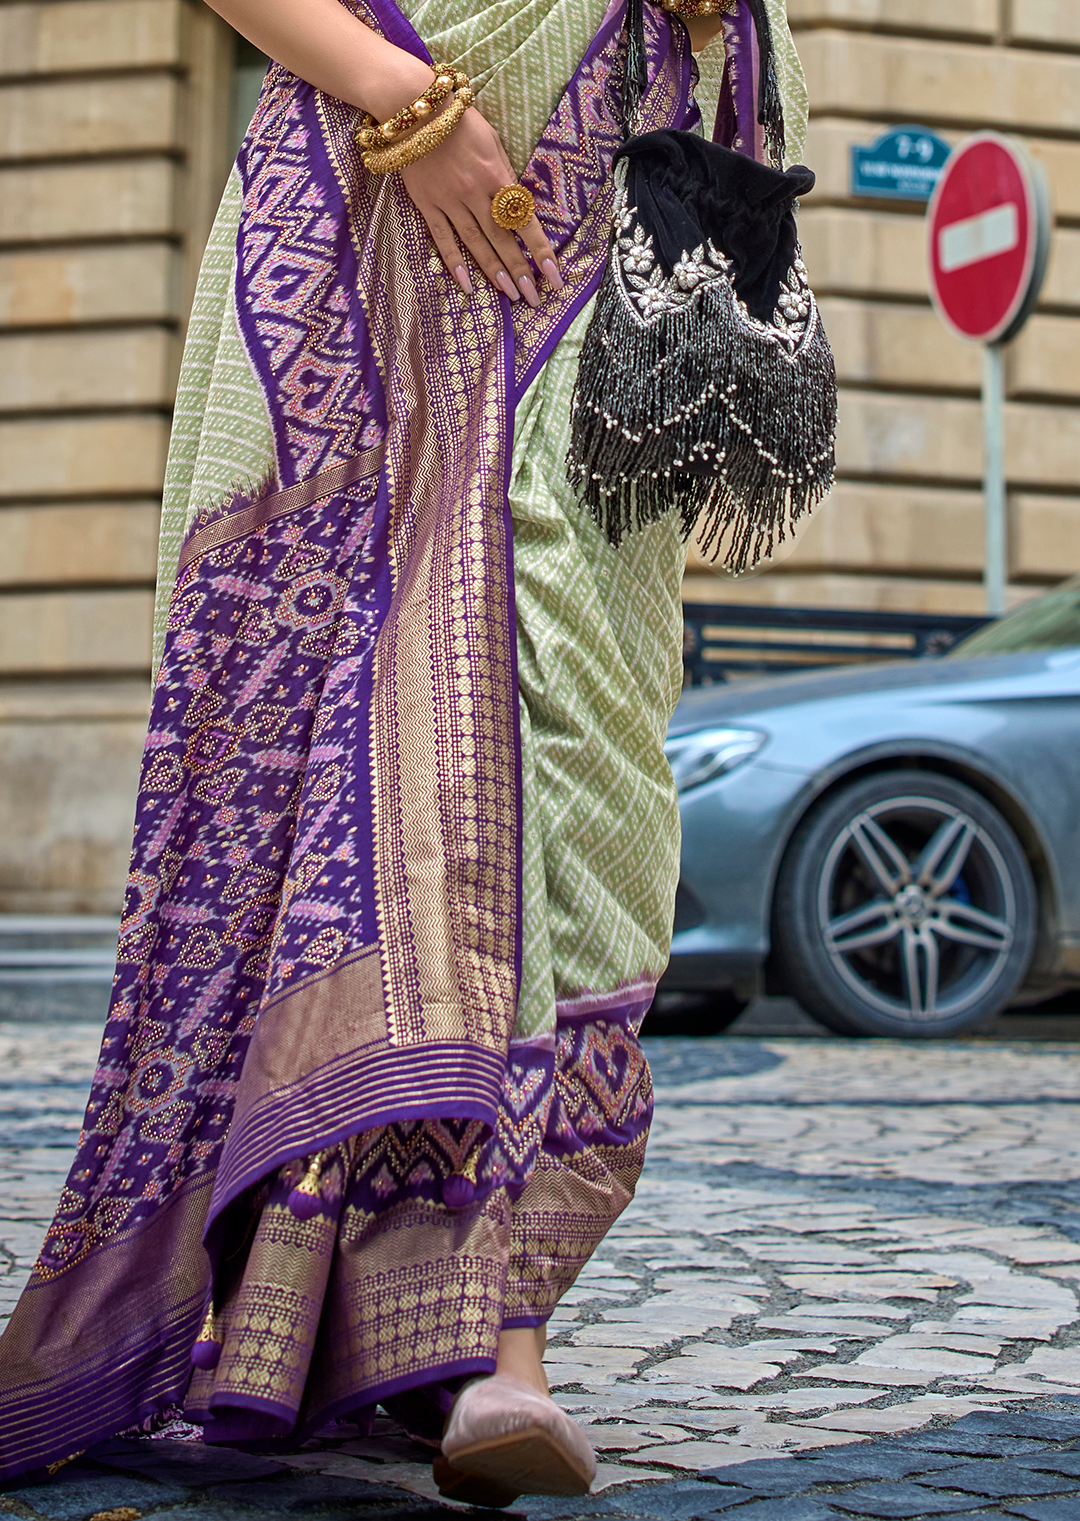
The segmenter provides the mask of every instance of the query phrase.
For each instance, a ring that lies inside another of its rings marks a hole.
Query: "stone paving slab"
[[[545,1518],[736,1516],[748,1521],[955,1514],[1074,1521],[1080,1516],[1080,1046],[979,1041],[927,1045],[890,1042],[665,1038],[649,1042],[658,1096],[655,1132],[638,1196],[553,1316],[547,1372],[557,1399],[589,1426],[601,1463],[596,1493],[584,1501],[522,1499],[509,1514]],[[138,1521],[257,1521],[258,1517],[434,1516],[458,1508],[439,1503],[427,1461],[387,1419],[368,1438],[345,1422],[274,1458],[201,1446],[184,1427],[135,1443],[105,1443],[50,1482],[16,1485],[0,1505],[25,1521]],[[0,1318],[12,1305],[45,1231],[74,1144],[98,1039],[93,1027],[6,1024],[0,1032]]]

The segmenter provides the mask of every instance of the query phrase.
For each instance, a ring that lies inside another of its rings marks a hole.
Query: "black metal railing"
[[[780,674],[848,664],[937,657],[990,620],[984,617],[893,612],[687,603],[684,607],[684,660],[686,685],[701,686],[756,676]]]

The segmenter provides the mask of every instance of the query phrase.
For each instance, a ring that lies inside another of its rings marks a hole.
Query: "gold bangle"
[[[491,202],[491,213],[493,221],[502,229],[511,232],[517,232],[524,228],[535,214],[535,201],[530,191],[520,182],[505,186],[496,192]]]
[[[435,120],[422,126],[407,139],[384,148],[371,149],[363,154],[363,165],[373,174],[386,174],[405,167],[430,153],[452,134],[473,100],[473,91],[469,86],[456,93],[453,100]]]
[[[661,7],[669,12],[677,15],[684,20],[695,19],[716,14],[731,14],[736,10],[737,0],[660,0]]]
[[[469,83],[468,77],[445,62],[431,66],[435,77],[432,84],[416,99],[380,125],[375,117],[365,111],[361,115],[361,123],[355,134],[358,146],[363,150],[386,145],[430,115],[454,90],[466,87]]]

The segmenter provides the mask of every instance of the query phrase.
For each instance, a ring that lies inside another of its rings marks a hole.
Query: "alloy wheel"
[[[825,950],[837,975],[862,1001],[884,1013],[917,1023],[946,1018],[978,1004],[998,979],[1013,947],[1017,906],[1012,877],[1000,850],[985,828],[961,807],[932,796],[913,794],[883,799],[862,810],[839,831],[825,858],[818,883],[817,915]]]

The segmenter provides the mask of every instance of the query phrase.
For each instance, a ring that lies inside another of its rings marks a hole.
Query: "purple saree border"
[[[203,1422],[203,1440],[206,1445],[228,1445],[248,1441],[264,1441],[268,1438],[294,1438],[297,1424],[294,1410],[282,1402],[232,1392],[227,1398],[223,1396],[216,1405],[214,1395],[207,1406],[185,1407],[185,1418]],[[275,1422],[282,1428],[276,1433],[267,1432],[267,1422]]]
[[[557,1024],[561,1026],[586,1021],[625,1023],[627,1018],[635,1017],[638,1010],[647,1009],[655,994],[657,985],[651,978],[624,985],[608,994],[583,993],[558,1000],[556,1006]]]
[[[495,1369],[495,1358],[477,1357],[444,1364],[422,1371],[415,1371],[364,1389],[359,1395],[341,1399],[322,1409],[311,1425],[313,1429],[317,1427],[416,1388],[474,1375],[493,1373]]]
[[[519,998],[523,971],[524,903],[524,798],[523,759],[519,707],[520,703],[513,520],[509,494],[513,463],[516,412],[514,343],[504,342],[504,385],[507,402],[507,433],[503,462],[502,505],[510,604],[513,612],[508,641],[511,689],[515,695],[514,741],[514,787],[519,825],[515,842],[515,866],[518,889],[518,909],[515,928],[514,956],[515,999]],[[512,329],[512,316],[509,299],[503,295],[500,299],[504,324]]]
[[[12,1379],[12,1362],[4,1363],[5,1378],[12,1380],[5,1394],[0,1432],[0,1482],[64,1459],[182,1399],[191,1377],[190,1349],[206,1311],[206,1280],[193,1290],[162,1306],[149,1323],[142,1319],[131,1330],[104,1333],[98,1344],[79,1358],[61,1386],[49,1374]],[[127,1276],[123,1259],[141,1228],[137,1227],[101,1244],[99,1279],[90,1292],[110,1297],[118,1276],[122,1284]],[[183,1233],[185,1213],[193,1209],[201,1216],[198,1195],[207,1188],[205,1178],[178,1191],[164,1206],[165,1216],[158,1216],[158,1227]],[[44,1321],[43,1346],[23,1349],[31,1364],[49,1368],[62,1319],[53,1310]],[[31,1278],[22,1297],[49,1302],[64,1279]]]
[[[275,1089],[246,1117],[241,1143],[225,1153],[215,1183],[210,1215],[213,1225],[223,1217],[228,1205],[276,1168],[308,1152],[330,1147],[356,1134],[396,1122],[447,1117],[475,1119],[495,1129],[505,1062],[495,1054],[460,1043],[429,1043],[406,1053],[399,1048],[372,1055],[361,1052],[304,1077],[289,1089]],[[453,1097],[467,1072],[477,1096],[471,1101]],[[365,1095],[363,1107],[349,1109],[348,1102],[357,1092]],[[400,1096],[410,1088],[424,1091],[424,1098],[409,1100]],[[289,1138],[284,1144],[272,1145],[272,1134],[283,1129]]]
[[[502,489],[502,511],[510,607],[509,656],[511,690],[518,692],[518,658],[516,632],[513,523],[509,495],[513,458],[514,424],[517,397],[515,383],[513,308],[509,298],[500,293],[497,303],[503,327],[504,373],[504,392],[507,408],[507,434],[505,442]],[[429,64],[433,61],[428,48],[409,20],[392,0],[343,0],[355,12],[366,11],[388,40]],[[523,878],[523,829],[519,826],[516,841],[516,868],[519,896],[519,908],[515,932],[514,970],[516,987],[520,989],[523,958],[523,928],[521,908],[521,885]],[[515,705],[514,784],[519,822],[523,811],[523,763],[519,720]]]
[[[191,1378],[190,1350],[205,1314],[205,1295],[200,1295],[169,1336],[147,1341],[142,1327],[129,1338],[130,1347],[115,1348],[91,1361],[65,1384],[64,1436],[41,1450],[37,1434],[53,1413],[55,1391],[23,1395],[19,1409],[20,1425],[7,1421],[0,1448],[0,1483],[69,1457],[172,1404],[181,1402]],[[158,1354],[171,1341],[170,1360],[163,1367]],[[150,1368],[154,1372],[153,1393],[146,1395]]]
[[[574,321],[595,293],[602,277],[606,261],[606,252],[584,282],[578,281],[523,373],[515,379],[515,406],[520,403],[528,388]],[[564,94],[573,97],[602,53],[623,30],[627,0],[615,0],[606,13],[599,30],[578,66]],[[537,199],[538,215],[543,226],[549,219],[546,215],[549,207],[533,181],[531,187]],[[521,178],[528,180],[532,157]],[[551,238],[556,228],[545,226],[545,230]],[[532,158],[543,147],[543,135]],[[556,252],[561,251],[556,241]],[[552,120],[557,119],[558,110]]]

